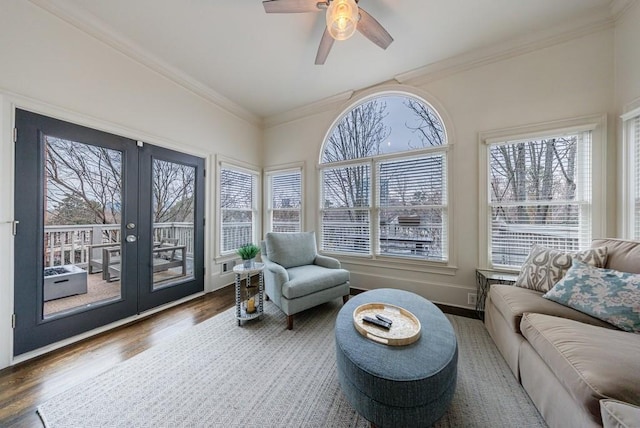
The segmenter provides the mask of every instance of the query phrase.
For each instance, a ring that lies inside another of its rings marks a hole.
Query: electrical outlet
[[[475,305],[477,302],[476,298],[477,298],[476,294],[474,293],[468,293],[468,304],[471,305]]]
[[[236,263],[235,264],[235,260],[232,260],[222,263],[221,268],[221,273],[226,273],[231,271],[234,267]]]

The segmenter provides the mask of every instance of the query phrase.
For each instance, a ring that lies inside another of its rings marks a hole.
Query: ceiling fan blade
[[[333,37],[331,37],[327,28],[325,28],[324,32],[319,45],[315,61],[315,65],[320,65],[324,64],[329,53],[333,45],[334,41]]]
[[[265,10],[268,13],[294,13],[317,12],[320,10],[317,5],[320,0],[268,0],[262,2]]]
[[[363,9],[359,7],[360,19],[357,25],[357,30],[374,43],[384,49],[386,49],[394,40],[388,32],[384,29],[380,23]]]

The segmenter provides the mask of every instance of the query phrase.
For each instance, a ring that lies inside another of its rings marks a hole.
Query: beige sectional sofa
[[[622,331],[610,324],[542,297],[544,293],[524,288],[506,285],[492,285],[485,306],[485,326],[516,377],[521,383],[550,427],[583,427],[602,426],[600,400],[609,398],[640,407],[640,334]],[[611,239],[599,239],[593,241],[592,247],[607,246],[608,256],[605,268],[626,272],[640,273],[640,242]]]

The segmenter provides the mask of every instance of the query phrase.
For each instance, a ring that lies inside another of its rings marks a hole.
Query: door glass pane
[[[44,214],[44,227],[43,318],[67,315],[121,298],[120,263],[121,246],[120,239],[122,204],[122,152],[45,135]]]
[[[152,176],[153,186],[152,212],[153,220],[153,242],[151,259],[153,267],[153,289],[177,284],[193,278],[195,186],[196,168],[191,166],[162,160],[154,159]]]

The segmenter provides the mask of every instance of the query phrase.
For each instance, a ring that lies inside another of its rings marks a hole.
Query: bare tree
[[[223,226],[221,240],[223,251],[235,249],[245,244],[252,242],[253,232],[253,211],[252,202],[254,199],[254,193],[255,185],[254,178],[251,174],[228,168],[222,168],[220,172],[220,206]]]
[[[55,212],[61,209],[71,199],[77,207],[82,201],[81,211],[93,213],[92,220],[102,224],[119,223],[121,215],[122,193],[121,183],[122,155],[117,151],[95,146],[70,141],[46,135],[45,154],[46,158],[45,167],[47,186],[46,190],[47,208],[51,219],[56,219]]]
[[[323,162],[327,163],[369,157],[381,153],[380,146],[390,133],[390,129],[384,124],[384,120],[387,115],[385,103],[374,99],[351,110],[337,125],[330,136],[323,153]],[[325,201],[325,206],[356,207],[368,207],[368,200],[370,181],[370,173],[367,165],[330,169],[325,171],[324,183],[334,200]]]
[[[153,186],[154,222],[193,222],[193,211],[195,199],[194,195],[195,189],[195,169],[194,167],[166,161],[154,160],[153,177]]]
[[[121,151],[71,141],[46,135],[45,153],[46,191],[48,218],[48,224],[113,224],[120,223],[122,210],[122,177],[123,159]],[[195,171],[193,167],[166,161],[154,160],[152,177],[153,209],[153,222],[186,221],[193,221],[195,181]]]
[[[413,122],[406,122],[405,126],[409,129],[418,134],[422,143],[423,147],[438,146],[445,144],[445,134],[442,122],[434,110],[427,105],[414,99],[408,98],[404,103],[414,114]]]
[[[254,189],[252,175],[230,169],[222,168],[220,176],[220,205],[222,210],[227,210],[252,211],[251,202],[253,199],[253,193]]]
[[[436,230],[442,223],[442,206],[445,195],[442,186],[445,157],[428,154],[419,158],[380,160],[375,162],[376,174],[372,173],[369,158],[386,153],[412,149],[411,140],[404,149],[399,144],[388,148],[382,143],[388,140],[392,130],[390,124],[399,122],[398,133],[391,138],[406,138],[408,129],[419,134],[422,147],[446,145],[446,136],[439,116],[425,104],[407,97],[393,97],[388,101],[393,117],[388,120],[387,102],[377,99],[361,105],[349,111],[335,127],[329,136],[322,155],[322,163],[335,163],[323,168],[324,203],[323,226],[326,240],[339,247],[353,249],[363,249],[370,245],[369,238],[370,225],[379,219],[369,219],[372,175],[376,175],[378,179],[379,217],[380,224],[390,227],[380,231],[380,236],[386,235],[391,228],[398,234],[397,223],[402,219],[411,221],[415,232],[425,237],[425,227],[420,226],[423,221]]]
[[[540,201],[535,207],[529,207],[524,204],[508,211],[502,206],[494,216],[505,221],[529,224],[547,224],[553,221],[562,221],[566,216],[559,216],[558,208],[543,202],[554,200],[572,201],[575,195],[575,181],[577,137],[564,137],[495,146],[491,149],[491,185],[493,201],[499,202]],[[564,207],[565,214],[570,208]]]

